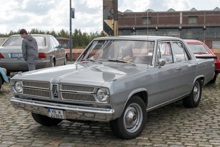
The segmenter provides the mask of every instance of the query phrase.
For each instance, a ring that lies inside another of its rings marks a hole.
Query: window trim
[[[192,57],[191,57],[189,52],[185,45],[182,41],[178,40],[174,40],[176,41],[171,41],[172,50],[173,48],[174,50],[173,43],[174,43],[178,42],[182,44],[183,46],[183,48],[188,58],[189,59],[184,61],[188,61],[192,60]],[[176,54],[172,54],[175,56],[175,62],[177,62],[176,58]],[[174,52],[173,51],[173,53],[174,53]]]

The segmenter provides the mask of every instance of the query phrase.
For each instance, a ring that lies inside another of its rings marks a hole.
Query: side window
[[[51,36],[54,41],[55,45],[55,46],[59,46],[59,42],[57,40],[54,36]]]
[[[160,58],[164,59],[166,62],[166,64],[173,63],[173,58],[171,48],[171,46],[169,42],[162,42],[158,44],[157,61],[158,59],[158,62]]]
[[[189,58],[184,48],[184,47],[181,42],[173,42],[172,45],[174,54],[175,54],[177,61],[178,62],[185,61],[189,60]]]
[[[50,42],[51,46],[53,49],[54,51],[55,44],[51,36],[48,38],[50,38]]]

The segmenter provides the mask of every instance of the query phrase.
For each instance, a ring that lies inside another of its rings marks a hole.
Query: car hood
[[[125,63],[113,63],[109,64],[89,63],[80,63],[78,64],[74,64],[63,66],[49,68],[37,70],[15,75],[12,79],[20,80],[43,81],[48,81],[52,83],[66,83],[87,85],[100,86],[106,82],[110,82],[117,79],[137,73],[143,71],[143,66],[142,68],[137,66],[130,65]]]

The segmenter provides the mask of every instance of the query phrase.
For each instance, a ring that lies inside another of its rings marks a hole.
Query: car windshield
[[[152,60],[154,52],[154,48],[155,42],[153,41],[106,41],[102,40],[100,41],[93,41],[89,48],[84,52],[79,60],[84,61],[84,60],[102,62],[119,62],[123,63],[140,64],[147,64],[152,65]]]
[[[194,55],[195,54],[209,54],[208,50],[201,44],[188,44],[190,48]]]
[[[13,36],[9,38],[3,45],[4,46],[21,46],[22,44],[22,40],[24,39],[19,36]],[[42,36],[32,36],[36,39],[38,46],[46,46],[46,38]]]

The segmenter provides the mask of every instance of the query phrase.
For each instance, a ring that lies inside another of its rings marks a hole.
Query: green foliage
[[[104,36],[104,34],[103,32],[97,33],[99,32],[92,33],[88,33],[90,34],[83,32],[85,33],[80,32],[82,31],[80,30],[75,29],[72,35],[72,38],[73,48],[85,48],[89,43],[89,42],[98,37],[100,37]],[[63,29],[58,32],[53,31],[55,30],[49,31],[45,31],[39,30],[35,28],[34,28],[30,30],[32,31],[28,31],[28,34],[49,34],[54,36],[55,37],[59,37],[70,38],[69,32],[64,30]],[[8,37],[15,34],[19,34],[20,30],[16,31],[11,31],[8,33],[4,34],[0,34],[0,37]]]

